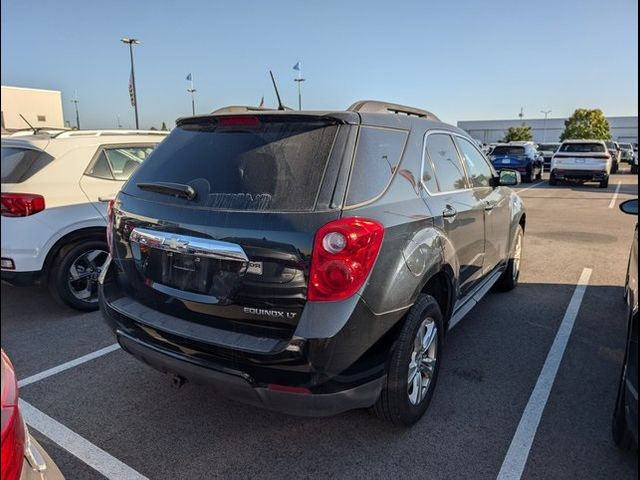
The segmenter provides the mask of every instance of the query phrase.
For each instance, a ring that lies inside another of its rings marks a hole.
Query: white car
[[[609,177],[612,172],[613,160],[604,141],[596,140],[567,140],[562,143],[551,159],[549,185],[556,185],[559,180],[566,180],[584,182],[590,181],[597,182],[601,188],[607,188],[609,183]]]
[[[105,235],[107,201],[114,197],[135,169],[165,137],[168,132],[148,131],[84,131],[80,130],[53,134],[42,134],[2,139],[1,220],[1,279],[16,286],[47,282],[53,293],[72,307],[83,310],[97,309],[97,278],[108,255]]]

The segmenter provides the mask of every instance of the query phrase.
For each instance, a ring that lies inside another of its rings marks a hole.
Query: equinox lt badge
[[[295,312],[287,312],[276,310],[270,310],[257,308],[245,307],[243,309],[244,313],[261,316],[266,316],[276,318],[283,318],[292,319],[296,317],[297,313]]]

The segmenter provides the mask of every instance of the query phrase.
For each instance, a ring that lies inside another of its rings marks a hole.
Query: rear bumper
[[[27,286],[32,285],[38,283],[42,276],[42,271],[36,271],[22,272],[11,270],[1,270],[1,280],[15,286]]]
[[[106,274],[99,288],[100,307],[106,322],[114,332],[123,349],[159,371],[199,383],[211,384],[221,395],[246,403],[289,414],[309,416],[324,416],[373,405],[378,397],[386,377],[388,353],[394,340],[394,331],[390,328],[402,317],[403,312],[374,316],[361,299],[355,296],[339,310],[339,302],[327,302],[331,305],[308,303],[302,316],[312,316],[311,323],[323,327],[337,321],[342,326],[334,330],[315,331],[307,327],[302,317],[293,336],[285,338],[272,337],[239,327],[214,326],[211,322],[191,320],[170,315],[139,302],[127,294],[113,275]]]
[[[196,363],[191,359],[144,343],[131,337],[120,331],[115,331],[118,341],[122,348],[139,360],[164,373],[179,376],[194,382],[211,385],[219,394],[229,399],[283,413],[302,416],[325,416],[334,415],[352,409],[370,407],[377,399],[383,386],[384,376],[349,389],[325,394],[298,393],[254,386],[249,378],[241,372],[233,372],[216,370],[213,365],[204,365]]]
[[[557,168],[552,170],[551,175],[557,179],[564,179],[571,180],[576,179],[584,180],[601,181],[607,179],[609,175],[607,171],[597,170],[566,169]]]

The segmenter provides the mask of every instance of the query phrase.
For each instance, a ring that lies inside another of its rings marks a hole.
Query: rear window
[[[521,146],[497,146],[492,150],[491,154],[496,156],[501,155],[525,155],[525,148]]]
[[[195,204],[215,209],[273,211],[308,211],[314,208],[338,126],[332,120],[279,116],[239,116],[189,120],[176,127],[131,177],[125,188],[126,193],[165,202],[180,202],[184,200],[138,189],[135,184],[143,182],[168,182],[191,185],[197,193]]]
[[[1,184],[18,183],[24,182],[39,170],[43,166],[43,162],[38,161],[39,157],[44,156],[41,151],[36,150],[2,146],[1,151]]]
[[[582,153],[604,153],[605,149],[604,145],[600,143],[593,143],[586,142],[582,143],[565,143],[560,147],[559,152]]]
[[[557,144],[541,144],[538,146],[538,150],[543,151],[550,151],[554,152],[558,149],[559,145]]]
[[[347,198],[347,205],[356,205],[372,199],[383,193],[396,171],[402,155],[408,135],[406,131],[391,129],[364,126],[360,128],[357,148],[349,186],[349,192]]]

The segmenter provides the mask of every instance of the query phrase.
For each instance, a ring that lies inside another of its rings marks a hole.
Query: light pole
[[[543,133],[543,142],[546,142],[546,127],[548,114],[552,112],[552,110],[541,110],[540,112],[544,114]]]
[[[187,78],[190,82],[190,88],[187,89],[187,92],[190,93],[191,97],[192,111],[192,115],[195,116],[195,104],[194,95],[197,90],[194,87],[192,74],[190,73]]]
[[[134,60],[133,53],[133,45],[141,44],[139,40],[134,38],[125,38],[127,37],[121,39],[122,42],[129,45],[131,66],[130,87],[131,102],[134,107],[135,113],[135,117],[136,129],[139,129],[138,107],[137,100],[137,96],[135,80]]]
[[[75,93],[74,98],[72,101],[75,105],[75,109],[76,119],[77,129],[80,130],[80,125],[79,114],[78,105],[79,101],[77,97],[77,90],[75,90]]]
[[[294,80],[297,84],[298,94],[298,109],[300,110],[302,109],[301,104],[301,83],[305,81],[305,80],[306,79],[302,78],[301,66],[301,62],[299,61],[294,65],[293,69],[297,71],[297,78],[294,78]]]

